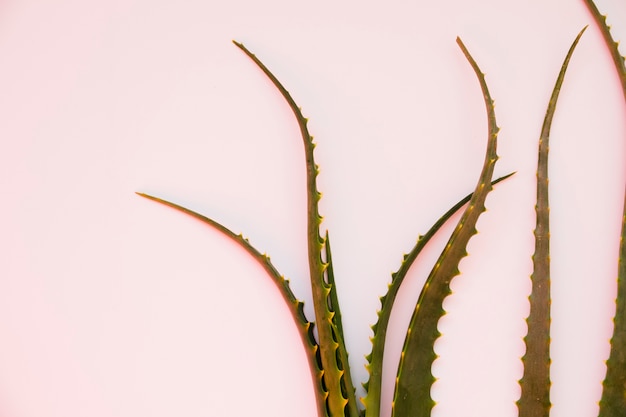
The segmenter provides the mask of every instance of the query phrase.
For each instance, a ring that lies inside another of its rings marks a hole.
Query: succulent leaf
[[[378,312],[378,321],[371,327],[375,336],[371,337],[372,345],[372,352],[366,356],[368,362],[367,367],[369,375],[369,380],[363,384],[368,394],[362,399],[366,409],[365,417],[379,417],[381,412],[380,407],[382,384],[383,360],[386,334],[394,302],[402,283],[408,272],[422,250],[443,225],[466,204],[470,201],[474,193],[470,193],[454,205],[435,222],[425,235],[419,236],[417,242],[408,254],[404,255],[401,265],[397,272],[392,274],[392,280],[386,294],[380,298],[381,308]],[[514,172],[492,181],[492,186],[514,175]]]
[[[271,262],[268,256],[263,254],[251,245],[248,240],[240,234],[236,234],[221,224],[212,219],[179,205],[157,197],[138,192],[137,194],[143,197],[170,207],[187,214],[211,226],[235,242],[260,264],[275,284],[286,303],[294,320],[304,346],[313,379],[317,405],[318,415],[328,417],[325,404],[328,393],[324,387],[323,374],[321,367],[320,350],[313,333],[313,323],[308,321],[303,311],[303,303],[296,298],[290,288],[288,282],[277,270]]]
[[[611,341],[611,352],[607,364],[607,371],[605,379],[603,382],[603,393],[600,402],[600,408],[599,417],[621,417],[626,409],[626,357],[626,195],[624,203],[625,208],[622,222],[618,266],[618,286],[616,307],[616,311],[614,321],[614,329]]]
[[[420,295],[408,329],[399,365],[391,416],[400,417],[410,416],[419,417],[429,416],[435,403],[429,394],[435,379],[431,372],[431,368],[436,356],[433,348],[436,340],[440,335],[436,325],[445,312],[442,306],[443,301],[450,293],[450,281],[459,273],[458,266],[461,259],[467,254],[466,247],[469,240],[476,232],[475,226],[481,213],[485,211],[485,201],[488,193],[491,189],[491,180],[497,156],[496,151],[498,129],[496,122],[493,102],[489,93],[483,74],[461,40],[457,37],[457,43],[472,67],[480,83],[488,117],[488,141],[484,164],[474,193],[452,235],[428,277]]]
[[[606,23],[606,16],[601,14],[595,4],[592,0],[583,0],[594,20],[598,26],[609,51],[620,80],[621,85],[624,98],[626,101],[626,69],[625,58],[620,53],[617,42],[612,37],[609,26]]]
[[[619,251],[617,285],[616,313],[614,319],[614,328],[611,340],[611,350],[607,364],[607,371],[604,381],[599,413],[599,417],[612,417],[623,416],[626,405],[626,350],[626,192],[625,192],[621,234]],[[606,23],[606,17],[601,14],[592,0],[584,0],[584,1],[600,30],[610,53],[620,80],[623,96],[626,102],[626,68],[624,60],[618,49],[618,45],[613,38]]]
[[[339,359],[341,363],[340,364],[345,374],[344,380],[348,381],[352,381],[351,372],[349,362],[348,352],[345,343],[343,328],[342,319],[335,282],[331,249],[328,230],[326,232],[324,246],[327,266],[326,271],[327,282],[330,286],[330,296],[329,298],[331,307],[333,310],[333,323],[336,329],[336,341],[341,345],[337,353],[341,355]],[[351,388],[342,384],[342,390],[346,391]],[[352,395],[355,395],[354,388],[352,388]]]
[[[518,402],[519,417],[548,417],[550,408],[550,341],[550,295],[549,224],[548,157],[550,130],[563,80],[572,55],[586,27],[580,31],[570,48],[563,63],[550,99],[540,135],[538,151],[536,218],[535,239],[535,251],[533,257],[532,290],[529,298],[530,304],[530,313],[527,319],[528,332],[525,338],[526,352],[522,359],[524,367],[524,375],[520,381],[521,391],[521,396]]]
[[[327,402],[328,414],[332,416],[348,416],[355,417],[359,415],[353,382],[349,379],[343,367],[342,358],[347,358],[347,354],[340,329],[335,324],[333,311],[338,311],[338,306],[333,304],[331,293],[332,284],[327,282],[326,265],[323,261],[324,240],[320,235],[319,229],[322,219],[319,213],[318,205],[321,195],[316,186],[316,179],[320,169],[314,162],[314,147],[313,138],[308,131],[307,120],[303,115],[301,109],[281,83],[263,63],[241,43],[233,41],[263,72],[279,91],[287,102],[293,113],[299,126],[305,150],[307,193],[307,235],[308,257],[314,308],[316,319],[319,342],[324,373],[324,379],[328,392]]]

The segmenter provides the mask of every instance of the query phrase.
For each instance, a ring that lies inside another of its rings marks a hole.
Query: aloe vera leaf
[[[430,391],[435,379],[431,371],[432,364],[436,358],[433,345],[440,334],[437,328],[438,321],[445,313],[442,306],[444,300],[450,293],[450,281],[459,273],[458,266],[461,259],[467,255],[466,246],[470,239],[476,232],[476,223],[481,213],[485,211],[485,201],[488,193],[491,189],[491,180],[497,157],[496,151],[498,128],[496,124],[494,106],[482,72],[461,40],[457,37],[457,43],[473,69],[480,83],[487,112],[488,126],[488,141],[484,164],[475,191],[445,247],[428,277],[419,297],[407,333],[400,361],[392,406],[392,416],[403,417],[407,416],[418,417],[429,416],[434,405],[434,401],[430,395]]]
[[[626,285],[626,195],[624,203],[625,208],[622,223],[618,264],[618,283],[616,309],[616,313],[614,319],[614,329],[611,341],[611,350],[607,364],[607,369],[606,376],[603,382],[603,391],[600,403],[599,417],[622,417],[626,406]]]
[[[330,243],[329,234],[326,230],[325,240],[325,244],[324,246],[327,266],[327,281],[331,286],[330,297],[332,305],[335,306],[333,320],[340,334],[343,334],[343,326],[341,318],[341,313],[339,307],[338,297],[335,284],[334,271],[332,261],[332,255]]]
[[[314,384],[318,415],[328,417],[325,402],[328,394],[324,388],[319,347],[314,337],[313,330],[314,323],[308,321],[303,311],[303,303],[296,298],[290,288],[289,283],[275,268],[267,255],[263,254],[251,245],[248,240],[240,234],[236,234],[221,224],[210,218],[191,210],[166,200],[143,193],[136,192],[138,195],[170,207],[187,214],[211,226],[235,242],[260,264],[275,284],[286,303],[294,320],[305,349]]]
[[[333,323],[337,330],[337,334],[342,335],[344,334],[343,329],[342,319],[335,282],[334,273],[329,235],[328,231],[326,231],[324,248],[326,257],[327,268],[326,272],[327,282],[330,286],[330,293],[329,297],[331,305],[333,309]],[[341,368],[345,373],[345,380],[352,380],[349,362],[348,352],[345,345],[345,338],[342,337],[335,341],[339,342],[341,349],[337,352],[343,356],[339,357]],[[343,386],[343,390],[347,390],[347,387]]]
[[[319,171],[314,159],[314,147],[313,138],[308,131],[307,120],[289,93],[280,82],[262,62],[241,43],[233,41],[263,72],[279,91],[287,102],[293,113],[299,126],[304,145],[306,165],[307,201],[307,241],[309,266],[315,315],[325,382],[328,391],[327,404],[328,412],[332,417],[345,416],[355,417],[359,415],[353,382],[347,378],[346,374],[341,365],[340,357],[347,357],[347,353],[343,352],[344,347],[343,338],[333,321],[334,312],[338,306],[329,305],[333,302],[330,297],[331,286],[326,280],[326,272],[327,264],[323,262],[322,257],[324,241],[318,232],[322,219],[319,214],[318,203],[322,194],[317,190],[316,179]]]
[[[368,394],[362,400],[366,410],[366,417],[380,417],[380,407],[382,384],[383,361],[387,329],[391,315],[393,304],[401,285],[409,270],[420,253],[430,240],[450,218],[469,202],[474,193],[470,193],[452,207],[436,221],[433,225],[423,236],[419,236],[418,240],[409,253],[405,255],[398,271],[392,274],[392,280],[385,295],[380,298],[381,308],[378,312],[378,318],[377,323],[371,326],[374,335],[371,339],[372,345],[372,351],[366,358],[368,362],[366,366],[369,374],[369,380],[363,385]],[[512,176],[514,172],[492,181],[492,186]]]
[[[624,98],[626,101],[626,69],[625,58],[620,53],[618,47],[619,44],[613,38],[611,34],[610,29],[606,22],[606,16],[601,14],[595,4],[592,0],[583,0],[599,28],[604,40],[611,55],[614,65],[619,77]]]
[[[603,390],[600,402],[599,417],[621,417],[626,409],[626,280],[626,194],[625,192],[618,265],[616,311],[614,318],[614,328],[610,343],[611,349],[607,365],[606,375],[603,384]],[[618,43],[614,40],[606,23],[606,17],[601,14],[592,0],[584,0],[584,1],[600,30],[611,56],[621,84],[623,96],[626,102],[626,67],[625,62],[618,49]]]
[[[530,304],[530,313],[527,319],[528,331],[524,340],[526,348],[526,352],[522,359],[524,374],[519,382],[521,387],[521,396],[517,403],[520,417],[547,417],[551,406],[550,399],[550,312],[551,298],[550,294],[549,223],[548,159],[550,131],[559,95],[568,65],[575,49],[586,28],[585,26],[579,33],[572,44],[562,65],[549,102],[540,135],[538,151],[536,219],[535,238],[535,251],[533,255],[533,272],[531,276],[532,288],[529,298]]]

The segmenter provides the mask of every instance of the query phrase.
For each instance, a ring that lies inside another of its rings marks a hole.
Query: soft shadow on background
[[[553,296],[553,417],[595,414],[612,327],[619,232],[625,179],[625,108],[612,64],[596,27],[581,1],[451,1],[332,2],[254,1],[210,2],[26,0],[3,3],[0,15],[0,417],[261,416],[315,416],[315,410],[306,360],[290,317],[271,281],[240,249],[202,223],[137,196],[134,191],[147,192],[183,204],[245,234],[257,248],[268,253],[312,314],[306,263],[303,147],[287,105],[263,75],[230,41],[236,38],[258,55],[286,86],[309,119],[315,137],[324,230],[329,228],[350,358],[360,395],[378,302],[402,256],[443,212],[473,188],[482,163],[486,140],[486,117],[478,82],[454,41],[460,35],[486,75],[501,128],[496,176],[517,170],[516,176],[494,189],[448,300],[437,349],[434,416],[515,416],[530,285],[537,140],[550,93],[567,50],[581,27],[590,25],[571,60],[553,126],[550,151]],[[452,229],[448,227],[410,275],[390,329],[384,403],[388,408],[404,332],[424,278]],[[615,38],[626,40],[626,6],[619,0],[597,0],[598,8],[608,14]]]

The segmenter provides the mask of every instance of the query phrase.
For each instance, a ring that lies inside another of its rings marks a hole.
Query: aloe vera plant
[[[443,301],[450,293],[450,283],[459,272],[459,263],[467,254],[468,242],[476,232],[476,224],[485,207],[485,201],[494,184],[508,178],[512,173],[493,180],[494,169],[498,156],[496,151],[498,132],[493,102],[484,75],[461,40],[457,37],[457,42],[480,84],[487,115],[488,128],[484,163],[474,191],[453,206],[422,236],[408,253],[397,271],[392,274],[388,292],[382,297],[377,323],[373,325],[372,350],[367,357],[368,380],[364,385],[366,394],[359,404],[350,369],[333,268],[329,232],[320,230],[322,221],[318,208],[321,195],[317,188],[318,167],[315,162],[313,138],[309,131],[307,120],[291,95],[271,71],[241,43],[234,42],[270,80],[288,104],[297,122],[305,152],[307,211],[307,251],[315,320],[306,317],[302,303],[291,290],[288,282],[273,265],[269,257],[250,244],[248,240],[215,220],[164,199],[143,193],[139,195],[188,214],[211,226],[235,242],[257,262],[274,282],[288,306],[306,352],[315,391],[317,414],[321,417],[379,417],[383,412],[381,405],[383,362],[387,332],[393,306],[406,275],[432,237],[456,212],[463,212],[453,232],[427,278],[417,301],[407,332],[397,372],[391,415],[395,417],[430,416],[435,403],[430,392],[435,380],[431,370],[436,355],[434,345],[440,335],[437,325],[444,314]],[[520,417],[548,416],[550,409],[550,296],[548,178],[548,152],[550,132],[558,98],[571,57],[586,27],[575,38],[566,56],[550,98],[539,139],[534,267],[528,324],[528,334],[525,339],[526,353],[523,357],[524,375],[520,381],[521,395],[518,405]],[[617,313],[611,351],[600,410],[600,416],[618,416],[626,412],[626,288],[626,269],[624,236],[626,232],[626,203],[619,262]],[[613,53],[626,98],[626,69],[604,22],[590,0],[585,0],[601,28]]]
[[[428,241],[452,215],[466,205],[464,212],[449,241],[427,280],[415,310],[408,332],[399,369],[392,415],[429,415],[434,402],[430,397],[430,389],[434,381],[429,369],[435,357],[433,346],[438,335],[437,322],[443,314],[442,301],[450,291],[449,283],[458,272],[458,263],[466,254],[466,246],[472,235],[476,233],[475,225],[484,207],[485,200],[492,187],[492,178],[497,155],[496,150],[498,128],[496,124],[494,108],[483,74],[461,40],[456,40],[478,78],[483,94],[489,126],[486,156],[475,191],[453,206],[418,242],[405,258],[401,268],[393,275],[388,294],[381,298],[382,306],[377,324],[373,326],[374,333],[372,354],[368,356],[371,381],[365,384],[367,395],[363,400],[364,410],[359,407],[350,372],[334,278],[328,233],[320,235],[321,218],[317,207],[321,195],[317,189],[316,180],[319,171],[314,159],[314,144],[307,125],[307,120],[289,93],[267,67],[241,43],[234,42],[267,76],[284,97],[296,118],[305,148],[307,193],[307,240],[309,267],[317,333],[317,339],[312,331],[313,323],[304,316],[302,301],[298,301],[290,289],[288,283],[272,264],[269,258],[249,244],[247,240],[214,220],[168,201],[142,193],[138,194],[189,214],[212,226],[236,242],[260,264],[274,281],[288,305],[307,351],[312,377],[315,382],[318,416],[380,416],[382,364],[385,336],[394,300],[406,273]],[[505,179],[509,174],[493,182]]]

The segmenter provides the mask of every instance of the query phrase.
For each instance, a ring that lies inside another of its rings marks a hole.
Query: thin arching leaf
[[[380,298],[381,308],[378,312],[378,322],[371,327],[374,334],[372,338],[372,351],[366,358],[368,362],[367,367],[370,380],[363,385],[368,394],[362,400],[366,410],[365,417],[379,417],[381,413],[380,407],[382,384],[383,362],[387,330],[394,302],[404,279],[420,253],[430,240],[453,215],[469,202],[474,193],[470,193],[452,207],[434,223],[427,233],[419,237],[413,248],[405,256],[398,271],[392,274],[392,280],[385,295]],[[510,177],[515,173],[511,173],[493,181],[492,186]]]
[[[550,311],[551,299],[550,292],[549,225],[548,158],[550,131],[560,91],[570,59],[586,27],[580,32],[569,49],[560,71],[548,105],[539,140],[537,178],[536,228],[534,232],[535,238],[535,251],[533,257],[532,290],[529,298],[530,304],[530,313],[527,319],[528,332],[525,338],[526,352],[522,359],[524,367],[524,377],[520,380],[521,396],[518,402],[519,417],[549,417],[550,404]]]
[[[442,305],[444,300],[450,293],[450,281],[459,273],[458,266],[461,259],[467,255],[466,248],[470,239],[476,232],[476,224],[481,213],[485,211],[485,201],[488,193],[491,189],[491,180],[497,157],[496,151],[498,128],[496,124],[494,108],[483,74],[461,40],[457,37],[457,42],[478,78],[482,91],[487,113],[488,125],[488,135],[486,155],[477,186],[471,199],[443,251],[426,281],[419,298],[408,329],[399,365],[392,411],[393,417],[429,417],[434,404],[430,392],[435,379],[430,370],[436,357],[433,347],[436,340],[440,335],[436,325],[444,313]]]
[[[313,138],[308,131],[307,120],[289,93],[280,82],[262,62],[241,43],[234,42],[263,72],[275,86],[287,102],[293,113],[300,129],[305,151],[307,195],[307,239],[309,267],[315,315],[320,346],[324,346],[321,350],[321,357],[324,374],[324,379],[328,392],[327,403],[328,413],[332,416],[341,416],[358,417],[358,410],[353,382],[347,377],[341,358],[348,358],[345,351],[344,336],[333,320],[334,313],[339,307],[333,304],[331,296],[331,285],[327,279],[326,271],[327,265],[323,260],[324,240],[320,235],[319,229],[322,219],[319,213],[318,205],[321,195],[316,186],[316,179],[319,171],[314,159],[314,147]]]
[[[143,193],[136,193],[143,197],[170,207],[189,215],[214,228],[233,241],[259,263],[275,284],[289,308],[303,343],[314,383],[318,411],[318,415],[327,417],[325,400],[327,395],[322,379],[323,375],[321,367],[320,350],[313,334],[313,323],[308,321],[304,314],[303,303],[295,297],[290,288],[289,283],[275,268],[267,255],[263,254],[253,247],[243,235],[234,233],[226,227],[212,219],[196,212],[166,200]]]
[[[600,403],[599,417],[614,417],[623,416],[626,409],[626,273],[626,193],[625,191],[619,252],[617,284],[616,312],[614,319],[614,328],[611,340],[611,350],[607,364],[606,378],[603,382],[603,391]],[[613,38],[606,23],[606,17],[601,14],[592,0],[584,0],[600,30],[610,53],[620,80],[623,96],[626,102],[626,67],[624,57],[620,54],[617,43]]]

